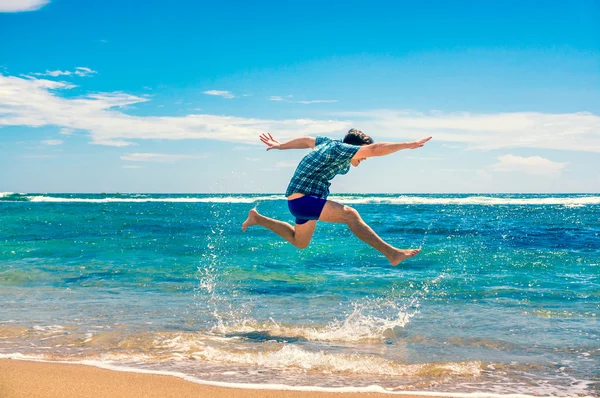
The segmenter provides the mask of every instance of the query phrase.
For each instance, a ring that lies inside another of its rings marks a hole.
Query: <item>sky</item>
[[[331,193],[541,193],[600,192],[600,1],[474,1],[202,1],[106,0],[99,2],[68,0],[0,0],[0,192],[284,193],[297,163],[308,150],[267,151],[257,136],[266,131],[281,141],[307,135],[342,139],[347,129],[358,128],[379,142],[408,142],[433,135],[425,147],[369,159],[333,181]]]

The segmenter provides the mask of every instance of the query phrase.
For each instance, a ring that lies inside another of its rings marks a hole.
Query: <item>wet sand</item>
[[[306,392],[274,390],[257,390],[217,387],[197,384],[172,376],[113,371],[80,364],[46,363],[18,360],[0,359],[0,397],[5,398],[91,398],[108,397],[131,398],[192,398],[204,397],[217,398],[332,398],[388,398],[394,395],[375,393],[358,393]],[[417,396],[400,395],[407,398]]]

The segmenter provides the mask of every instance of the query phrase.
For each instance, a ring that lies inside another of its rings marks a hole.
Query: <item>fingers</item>
[[[418,148],[423,147],[425,143],[432,139],[432,136],[425,138],[415,142],[416,146],[413,148]]]
[[[260,138],[261,141],[267,145],[272,145],[272,143],[271,143],[269,138],[263,135],[261,135]]]

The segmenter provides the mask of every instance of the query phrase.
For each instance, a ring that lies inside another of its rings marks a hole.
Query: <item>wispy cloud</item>
[[[41,155],[37,154],[35,155],[24,155],[24,158],[35,159],[50,159],[58,157],[55,155]]]
[[[514,148],[535,148],[600,152],[600,116],[587,112],[556,114],[533,112],[523,112],[488,114],[428,112],[422,113],[412,111],[375,110],[360,112],[343,112],[332,114],[339,117],[352,118],[356,126],[366,133],[372,135],[375,140],[388,139],[402,140],[423,138],[430,135],[434,137],[432,143],[443,141],[452,144],[462,143],[469,149],[484,150]]]
[[[83,77],[91,75],[98,73],[97,72],[87,67],[76,67],[74,71],[67,71],[55,70],[53,71],[47,70],[43,73],[36,72],[38,73],[32,73],[32,75],[39,76],[50,76],[54,77],[63,76],[69,76],[74,75],[78,76]]]
[[[523,157],[507,154],[497,158],[499,162],[490,166],[491,169],[497,172],[515,172],[539,175],[549,175],[559,173],[568,163],[554,162],[548,159],[537,156],[529,157]]]
[[[299,100],[294,102],[304,104],[323,103],[334,103],[339,101],[337,100]]]
[[[206,155],[187,155],[175,154],[153,153],[130,153],[125,155],[121,156],[121,159],[126,161],[141,162],[173,163],[182,160],[197,159],[206,157]]]
[[[71,89],[77,87],[76,85],[67,82],[61,81],[56,81],[41,79],[37,79],[30,76],[24,76],[24,78],[30,82],[34,86],[44,89],[50,90]]]
[[[191,114],[183,116],[148,116],[128,115],[122,110],[125,106],[149,101],[150,99],[120,92],[96,93],[78,97],[63,98],[59,91],[75,87],[67,83],[27,77],[6,76],[0,73],[0,126],[6,125],[39,127],[48,125],[89,132],[93,144],[116,146],[124,146],[134,144],[133,140],[154,139],[180,140],[185,139],[209,139],[240,143],[259,143],[258,136],[265,131],[276,131],[279,139],[284,140],[301,135],[336,132],[347,130],[352,124],[348,121],[301,119],[290,119],[278,120],[204,114]]]
[[[41,141],[41,143],[46,145],[51,146],[61,145],[63,142],[62,140],[58,140],[54,139],[56,140],[45,140]]]
[[[260,158],[255,158],[247,157],[244,159],[248,160],[246,161],[257,162],[261,160]]]
[[[339,102],[336,100],[292,100],[293,96],[289,95],[285,97],[277,96],[271,96],[267,98],[268,100],[273,101],[277,101],[291,103],[307,104],[320,103],[332,103]]]
[[[236,98],[236,96],[230,92],[229,91],[221,90],[207,90],[209,91],[204,91],[203,94],[215,96],[217,96],[228,99]]]
[[[62,128],[61,130],[60,128],[59,134],[66,135],[71,135],[75,132],[74,131],[73,129],[66,128]]]
[[[0,0],[0,12],[15,12],[34,11],[39,9],[48,3],[49,3],[49,0]]]

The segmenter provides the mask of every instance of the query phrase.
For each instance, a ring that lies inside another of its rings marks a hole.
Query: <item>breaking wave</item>
[[[391,194],[380,195],[332,195],[329,199],[349,204],[385,204],[408,205],[560,205],[568,207],[577,207],[600,204],[600,196],[594,195],[560,195],[556,196],[548,195],[398,195]],[[141,203],[154,202],[177,203],[255,203],[263,201],[272,201],[285,200],[285,196],[272,194],[262,195],[250,194],[228,195],[188,195],[130,194],[26,194],[10,192],[0,192],[0,202],[24,202],[43,203],[47,202],[58,203]]]

